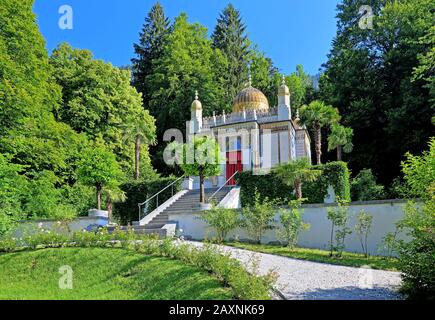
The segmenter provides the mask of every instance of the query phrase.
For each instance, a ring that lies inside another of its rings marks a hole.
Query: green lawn
[[[228,288],[223,288],[219,281],[210,274],[195,267],[185,265],[181,261],[146,256],[131,251],[120,249],[90,248],[65,248],[63,249],[48,249],[37,251],[27,251],[0,255],[0,299],[75,300],[102,299],[114,300],[159,299],[232,299],[232,291]],[[61,276],[58,269],[66,264],[73,269],[73,289],[63,290],[59,288],[59,280]]]
[[[398,270],[398,260],[394,258],[389,258],[377,256],[364,257],[364,255],[355,253],[344,252],[342,258],[332,257],[329,256],[329,251],[315,249],[299,248],[292,250],[286,247],[275,245],[262,245],[230,242],[225,244],[227,245],[248,250],[265,253],[278,255],[298,259],[346,266],[359,267],[366,265],[374,269],[378,269],[396,271]]]

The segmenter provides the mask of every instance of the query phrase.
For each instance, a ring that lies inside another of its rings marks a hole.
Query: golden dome
[[[269,107],[268,101],[265,95],[259,90],[251,86],[247,87],[240,92],[238,94],[235,98],[233,102],[233,112],[240,112],[244,110],[253,109],[259,111],[268,111]]]
[[[195,93],[195,99],[192,103],[191,108],[192,111],[198,110],[202,110],[202,103],[199,101],[198,92],[197,90]]]

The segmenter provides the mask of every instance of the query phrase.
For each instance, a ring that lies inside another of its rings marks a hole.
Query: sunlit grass
[[[90,299],[125,300],[150,299],[154,300],[173,299],[189,300],[194,299],[232,299],[231,289],[222,287],[221,283],[210,274],[198,268],[186,265],[182,262],[165,258],[151,257],[121,249],[89,248],[64,248],[62,249],[48,249],[36,251],[27,251],[0,255],[0,299],[86,300]],[[59,283],[60,276],[59,268],[65,265],[71,266],[73,273],[73,289],[59,289]]]

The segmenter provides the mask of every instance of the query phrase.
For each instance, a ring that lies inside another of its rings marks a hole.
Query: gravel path
[[[230,253],[235,258],[242,262],[252,272],[252,261],[258,262],[258,273],[264,274],[273,269],[278,275],[278,279],[275,287],[286,299],[325,300],[380,300],[403,299],[396,291],[401,282],[400,273],[396,272],[349,267],[300,260],[268,254],[254,252],[246,250],[225,246],[218,246],[222,251]],[[188,242],[195,246],[201,246],[204,244],[197,242]]]

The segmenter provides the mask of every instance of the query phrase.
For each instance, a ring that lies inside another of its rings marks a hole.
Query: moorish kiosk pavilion
[[[292,160],[305,157],[311,160],[310,138],[306,127],[301,125],[298,112],[292,119],[289,89],[284,80],[278,89],[278,106],[271,108],[265,95],[259,90],[252,86],[251,76],[246,87],[238,93],[233,102],[232,113],[228,114],[223,113],[217,116],[215,111],[212,117],[206,118],[202,117],[203,110],[197,94],[191,106],[191,119],[188,124],[188,134],[203,135],[211,135],[217,138],[220,148],[227,162],[222,164],[221,176],[208,179],[205,184],[206,188],[219,187],[225,184],[235,186],[234,173],[243,171],[264,172],[280,164],[287,163]],[[191,185],[189,189],[199,189],[199,182],[197,178],[191,178]]]

